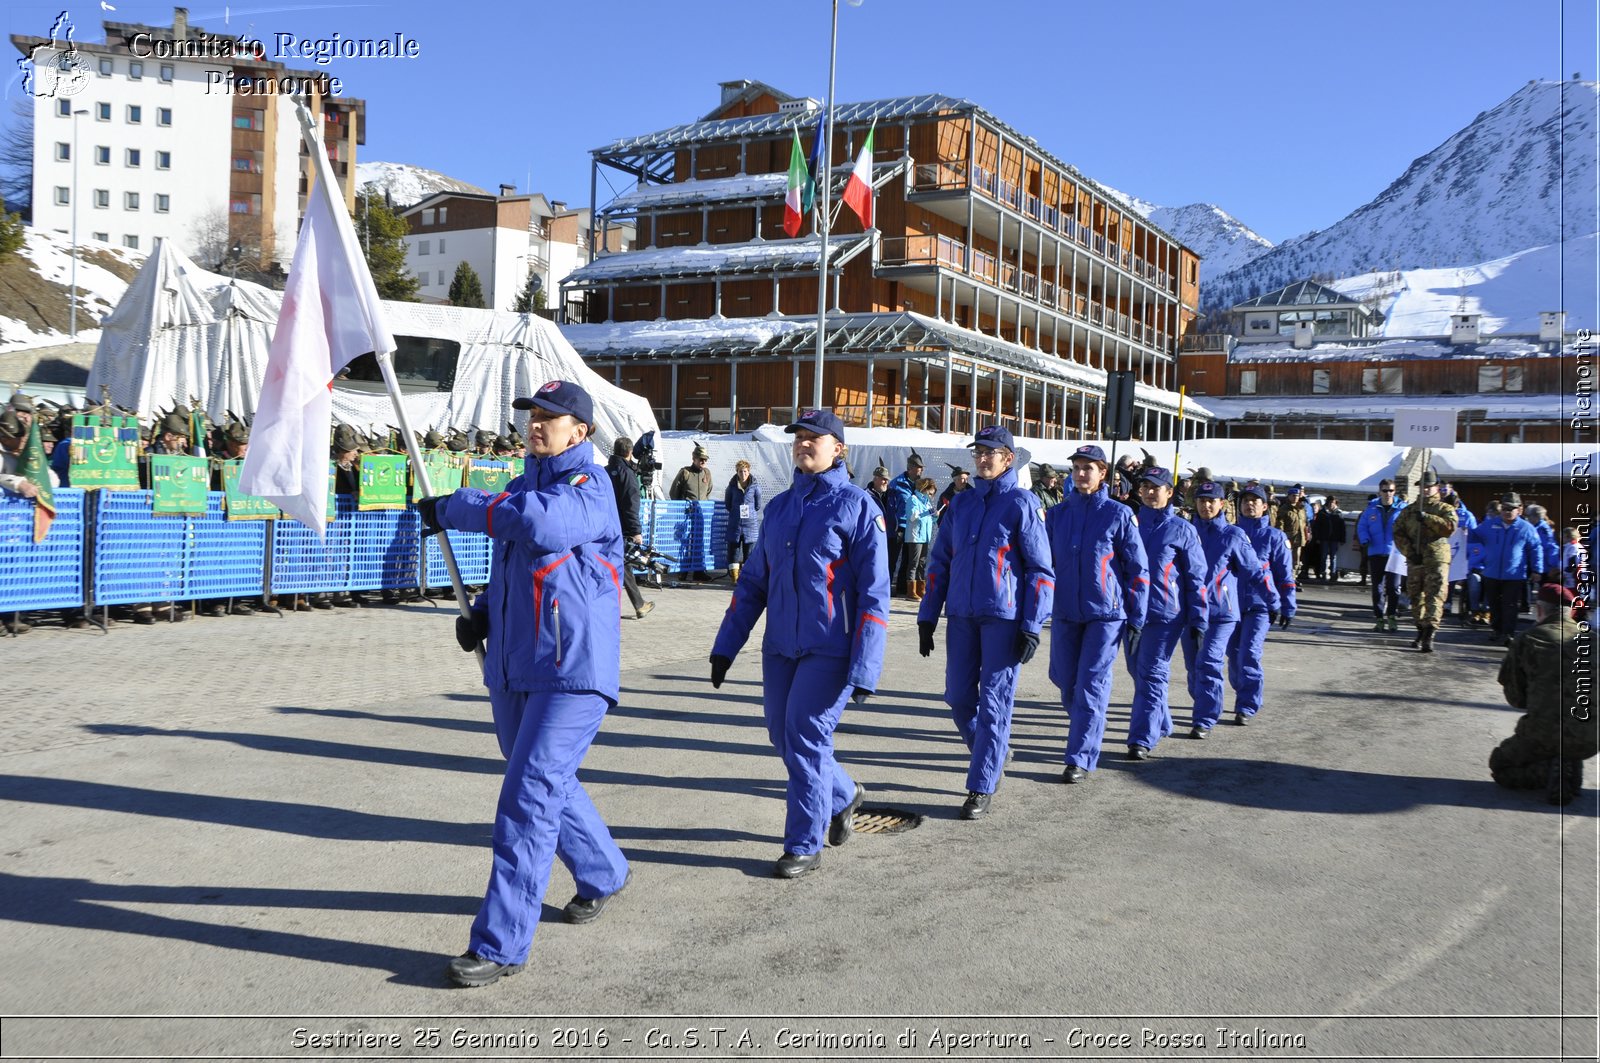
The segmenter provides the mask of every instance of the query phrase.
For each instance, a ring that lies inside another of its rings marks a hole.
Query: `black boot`
[[[1420,649],[1422,653],[1434,653],[1433,641],[1436,628],[1431,625],[1425,625],[1420,628]]]

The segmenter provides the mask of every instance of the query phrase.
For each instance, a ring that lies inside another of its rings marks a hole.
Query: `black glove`
[[[474,611],[470,617],[458,615],[456,619],[455,635],[458,643],[465,652],[473,652],[481,642],[485,640],[489,632],[488,613]]]
[[[1288,613],[1280,613],[1278,622],[1280,629],[1285,630],[1289,629],[1292,618]]]
[[[919,621],[917,625],[919,638],[919,652],[922,657],[930,656],[934,648],[934,633],[937,626],[936,622],[929,622]]]
[[[449,498],[449,495],[428,496],[414,500],[414,504],[422,523],[424,535],[435,534],[444,530],[444,525],[439,519],[437,510],[441,502]]]
[[[1020,664],[1026,664],[1032,659],[1036,652],[1040,643],[1040,634],[1024,631],[1020,631],[1017,638],[1016,649]]]
[[[872,692],[865,688],[855,687],[851,700],[854,704],[859,705],[865,702]]]
[[[722,655],[712,654],[709,659],[711,667],[711,681],[714,688],[720,688],[732,664],[731,659]]]
[[[1138,627],[1134,627],[1130,625],[1125,627],[1124,631],[1125,645],[1127,653],[1131,656],[1136,655],[1138,646],[1142,635],[1142,629]]]
[[[1278,611],[1269,611],[1269,626],[1275,626],[1279,623],[1281,615]]]

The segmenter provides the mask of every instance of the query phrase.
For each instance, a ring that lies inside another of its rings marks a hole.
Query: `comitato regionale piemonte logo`
[[[62,11],[52,25],[49,42],[37,45],[16,62],[22,73],[24,91],[31,95],[45,97],[70,97],[84,90],[91,76],[89,64],[79,52],[73,39],[75,28],[67,11]]]

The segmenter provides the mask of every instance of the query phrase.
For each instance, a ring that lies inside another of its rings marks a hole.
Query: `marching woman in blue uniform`
[[[1128,751],[1130,759],[1146,760],[1161,738],[1171,734],[1173,727],[1168,698],[1171,659],[1185,630],[1200,639],[1209,623],[1206,599],[1207,562],[1195,527],[1175,514],[1171,505],[1174,489],[1171,471],[1160,467],[1147,467],[1140,472],[1137,487],[1141,504],[1137,524],[1150,570],[1150,595],[1145,624],[1128,661],[1135,688],[1129,722]]]
[[[1203,635],[1185,634],[1182,645],[1193,707],[1190,739],[1205,739],[1222,714],[1229,643],[1239,622],[1239,583],[1254,581],[1261,584],[1261,594],[1275,613],[1279,600],[1246,534],[1228,521],[1224,513],[1224,487],[1212,480],[1196,486],[1193,523],[1206,555],[1208,623]]]
[[[770,739],[788,771],[787,808],[782,857],[775,863],[774,876],[793,879],[820,866],[824,841],[838,847],[850,839],[853,815],[865,792],[834,759],[833,733],[847,701],[862,702],[877,686],[883,661],[890,596],[885,519],[872,495],[851,483],[844,461],[844,428],[832,411],[812,409],[786,430],[795,436],[793,485],[769,502],[757,542],[741,574],[710,655],[712,684],[718,688],[761,615],[767,613],[762,648],[764,712]]]
[[[1131,508],[1110,497],[1106,489],[1107,461],[1099,446],[1088,445],[1078,448],[1071,458],[1073,490],[1066,499],[1046,512],[1045,523],[1057,586],[1053,597],[1050,678],[1058,687],[1070,718],[1063,781],[1078,783],[1097,766],[1105,725],[1117,646],[1125,640],[1135,652],[1146,616],[1149,594],[1147,559]]]
[[[568,922],[589,923],[628,882],[629,866],[576,775],[579,765],[619,692],[622,545],[619,520],[611,484],[587,441],[594,410],[589,395],[575,383],[553,380],[512,405],[529,411],[528,468],[497,496],[469,488],[416,501],[425,528],[487,533],[494,549],[491,580],[474,605],[472,618],[457,618],[457,641],[469,652],[486,639],[484,670],[498,742],[508,761],[493,830],[492,867],[485,899],[472,926],[468,952],[450,962],[447,975],[459,986],[480,986],[520,971],[526,963],[555,856],[569,868],[579,891],[563,911]]]
[[[945,701],[971,754],[963,819],[985,816],[1001,779],[1008,749],[1017,674],[1036,652],[1044,620],[1050,613],[1054,582],[1038,497],[1016,485],[1014,438],[1003,426],[981,428],[972,444],[978,479],[973,489],[953,497],[935,540],[927,568],[927,585],[918,614],[920,655],[929,657],[941,609],[948,614]]]
[[[1262,709],[1265,677],[1262,661],[1267,633],[1274,622],[1287,629],[1296,613],[1296,588],[1292,549],[1283,530],[1271,526],[1267,515],[1271,504],[1266,489],[1258,484],[1250,484],[1239,494],[1237,527],[1247,535],[1268,581],[1246,580],[1239,588],[1241,618],[1228,646],[1228,679],[1235,692],[1235,724],[1244,725]],[[1267,588],[1277,591],[1275,602],[1266,595]]]

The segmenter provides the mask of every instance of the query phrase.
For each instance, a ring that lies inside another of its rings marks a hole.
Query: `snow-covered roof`
[[[1540,341],[1537,335],[1501,335],[1489,336],[1478,343],[1452,344],[1442,337],[1385,337],[1317,343],[1310,348],[1296,349],[1291,342],[1239,343],[1228,354],[1229,363],[1347,362],[1383,362],[1442,359],[1503,360],[1577,355],[1575,340],[1569,340],[1561,345]]]
[[[644,185],[617,196],[600,213],[608,215],[624,215],[689,206],[782,201],[787,189],[787,171],[720,178],[686,181],[660,185]],[[854,168],[853,162],[848,161],[832,168],[832,188],[837,189],[847,181]],[[874,170],[874,185],[882,184],[889,171],[899,169],[904,163],[896,161],[876,163]]]
[[[1430,453],[1430,466],[1442,477],[1457,479],[1522,477],[1567,479],[1575,468],[1594,469],[1600,462],[1600,451],[1592,446],[1575,447],[1569,444],[1548,443],[1495,444],[1487,443],[1458,443],[1453,449],[1433,449]]]
[[[1302,280],[1290,284],[1280,289],[1234,304],[1233,309],[1302,307],[1335,305],[1357,307],[1370,316],[1371,312],[1348,296],[1330,287],[1311,280]]]
[[[1575,401],[1568,395],[1476,394],[1428,396],[1393,395],[1329,396],[1255,396],[1243,398],[1206,397],[1204,401],[1215,417],[1224,421],[1306,418],[1320,420],[1390,420],[1398,408],[1454,409],[1471,411],[1475,420],[1560,419],[1572,412]]]
[[[821,238],[808,236],[795,239],[757,241],[735,244],[700,245],[641,250],[604,256],[576,270],[563,279],[562,284],[585,285],[637,280],[643,281],[717,274],[745,274],[817,270],[821,252]],[[870,241],[870,233],[830,239],[828,254],[835,267]]]
[[[825,354],[842,355],[884,352],[960,353],[1007,369],[1024,371],[1048,380],[1103,394],[1107,372],[912,312],[836,314],[829,317]],[[716,318],[687,321],[649,321],[562,325],[567,341],[584,356],[675,358],[730,354],[771,355],[815,349],[814,318]],[[1147,407],[1175,413],[1179,394],[1140,383],[1136,387],[1136,400]],[[1208,406],[1191,398],[1185,400],[1186,416],[1206,417]]]

